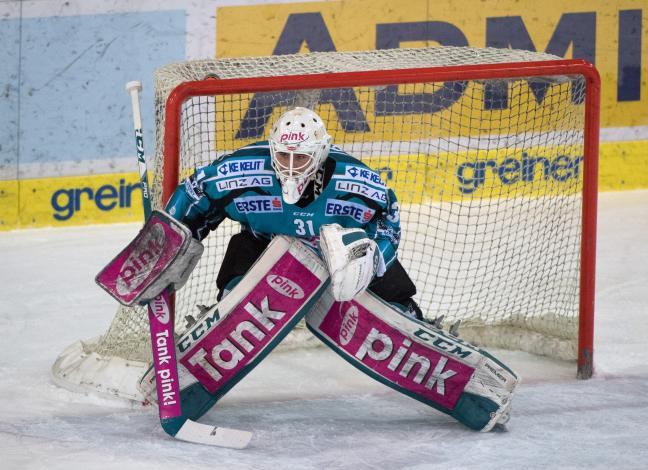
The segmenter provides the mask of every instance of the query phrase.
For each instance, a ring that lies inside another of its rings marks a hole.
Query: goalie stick
[[[159,415],[162,428],[168,434],[177,439],[189,442],[215,446],[242,449],[248,445],[252,437],[251,432],[207,425],[190,420],[182,414],[174,337],[174,311],[169,291],[166,289],[147,305],[157,389]],[[126,89],[131,97],[137,154],[145,220],[151,216],[151,206],[146,163],[144,152],[139,93],[143,89],[140,81],[131,81],[126,84]]]

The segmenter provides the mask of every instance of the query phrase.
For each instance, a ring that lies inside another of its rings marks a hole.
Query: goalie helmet
[[[282,186],[282,197],[286,203],[295,204],[301,197],[308,184],[322,166],[328,155],[330,149],[331,139],[321,119],[315,112],[303,107],[298,107],[284,113],[273,126],[269,139],[269,143],[272,159],[272,165]]]

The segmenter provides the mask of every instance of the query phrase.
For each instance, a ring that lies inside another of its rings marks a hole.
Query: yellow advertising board
[[[0,230],[8,230],[17,228],[79,225],[101,223],[143,221],[143,213],[139,175],[134,173],[30,179],[0,181],[1,208],[0,213]]]
[[[601,127],[606,129],[601,147],[599,169],[600,190],[648,188],[648,141],[646,137],[648,122],[648,55],[648,23],[645,19],[648,6],[646,0],[592,2],[587,0],[531,2],[482,0],[455,1],[451,0],[405,0],[396,3],[389,0],[343,0],[331,2],[284,3],[217,8],[216,51],[217,57],[262,56],[314,51],[345,51],[445,45],[526,49],[549,53],[566,58],[583,58],[595,64],[601,76]],[[496,118],[482,110],[477,117],[484,132],[489,132],[489,122],[505,127],[509,110],[502,110]],[[330,123],[336,142],[343,143],[348,140],[326,105],[320,105],[319,110],[332,117]],[[396,130],[385,120],[375,119],[370,123],[388,136]],[[430,117],[433,121],[448,118],[446,110]],[[372,118],[371,100],[362,109]],[[414,136],[416,129],[407,129]]]
[[[262,56],[310,51],[344,51],[443,45],[464,45],[478,47],[508,47],[546,52],[567,58],[582,58],[595,63],[602,77],[602,127],[648,126],[648,85],[645,53],[648,49],[648,22],[644,18],[648,9],[647,0],[630,0],[603,2],[592,2],[588,0],[525,2],[514,0],[468,0],[460,2],[452,0],[403,0],[399,2],[388,0],[344,0],[331,2],[285,3],[226,7],[217,8],[216,53],[217,57]]]
[[[447,45],[525,49],[548,53],[567,58],[583,58],[595,64],[601,76],[601,126],[604,130],[600,147],[599,190],[648,188],[648,0],[618,0],[607,2],[592,2],[588,0],[525,2],[514,0],[401,0],[342,0],[216,7],[216,32],[215,55],[219,57],[263,56],[315,51],[347,51]],[[459,197],[469,191],[475,197],[487,197],[486,190],[499,185],[505,196],[515,183],[523,186],[518,194],[528,195],[532,188],[544,187],[552,194],[574,191],[570,183],[581,176],[581,151],[553,153],[530,178],[523,170],[531,164],[523,154],[467,153],[462,161],[443,158],[442,152],[426,156],[401,153],[396,160],[377,154],[363,159],[381,173],[403,202],[417,202],[417,198],[438,198],[441,192]],[[21,227],[56,226],[143,220],[137,173],[0,181],[0,231]],[[426,128],[410,123],[402,127],[395,116],[382,116],[374,110],[375,90],[357,91],[358,101],[372,130],[386,140],[397,138],[397,133],[406,132],[412,140],[443,138],[437,131],[442,121],[452,122],[444,131],[450,134],[465,126],[452,115],[451,106],[427,115]],[[219,122],[213,131],[226,140],[221,148],[234,149],[268,134],[237,140],[235,131],[246,111],[246,106],[220,110],[230,117]],[[516,109],[485,110],[481,108],[471,117],[480,123],[477,133],[490,133],[492,126],[512,130]],[[332,104],[325,103],[317,106],[337,143],[343,144],[359,135],[346,133]],[[434,178],[435,172],[444,172],[444,183],[422,189],[415,183]],[[567,102],[559,93],[565,93],[565,87],[551,87],[545,101]],[[435,92],[408,85],[396,90],[399,94]],[[523,149],[530,155],[541,155],[544,150]],[[416,177],[403,180],[403,167]],[[478,89],[471,99],[479,102],[482,98]],[[279,116],[276,108],[268,121]],[[519,93],[529,93],[523,83]],[[243,95],[243,104],[252,98]],[[515,131],[524,133],[524,125]]]
[[[387,185],[393,189],[402,203],[419,203],[430,200],[450,200],[462,197],[491,197],[496,193],[500,197],[532,197],[536,194],[551,195],[568,195],[579,189],[582,176],[582,159],[579,155],[580,149],[561,149],[563,154],[557,154],[555,149],[537,148],[523,154],[504,154],[500,152],[474,152],[461,162],[443,154],[383,156],[366,158],[365,163],[379,172]],[[91,176],[0,181],[0,231],[22,228],[77,225],[118,222],[137,222],[143,220],[143,214],[138,173]],[[642,143],[602,143],[601,148],[601,159],[611,169],[600,177],[599,190],[634,189],[645,187],[645,175],[637,170],[632,156],[646,148]]]

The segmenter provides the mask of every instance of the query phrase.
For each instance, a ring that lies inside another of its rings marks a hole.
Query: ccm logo
[[[279,275],[271,274],[266,277],[266,281],[270,287],[282,295],[288,297],[292,299],[304,299],[304,292],[299,285],[287,278]]]
[[[353,337],[358,323],[358,308],[352,304],[350,308],[346,312],[343,318],[340,328],[339,338],[341,345],[346,346],[350,341]]]

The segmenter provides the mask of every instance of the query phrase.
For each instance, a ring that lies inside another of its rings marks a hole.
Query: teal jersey
[[[280,184],[272,167],[268,142],[260,142],[242,148],[213,162],[209,165],[199,168],[177,188],[166,207],[169,214],[189,227],[196,238],[202,240],[226,218],[239,222],[256,236],[270,238],[276,233],[299,238],[316,248],[321,225],[336,223],[346,228],[362,228],[378,245],[386,267],[393,263],[400,238],[400,219],[397,201],[393,191],[386,187],[379,174],[336,146],[332,147],[324,166],[309,185],[301,199],[295,204],[288,204],[282,199]]]

